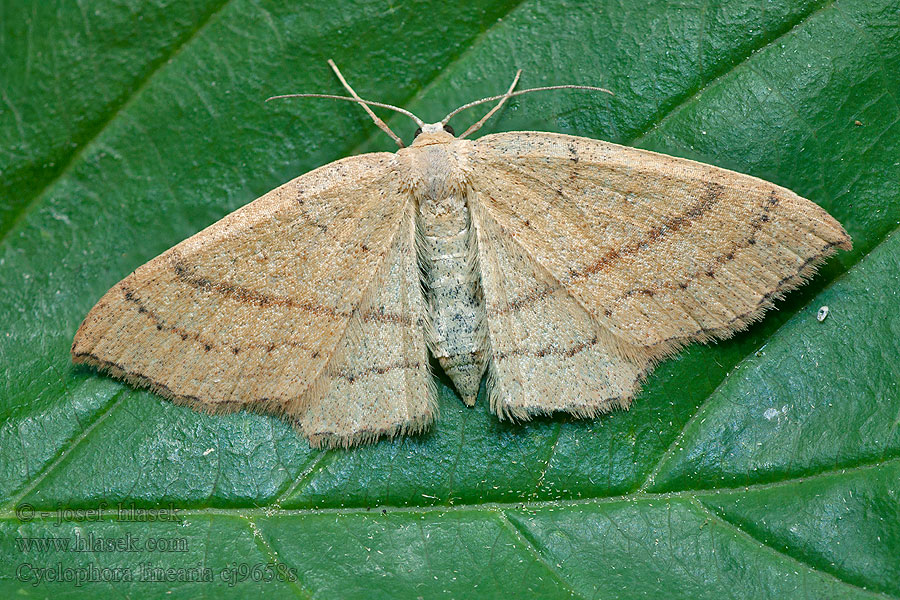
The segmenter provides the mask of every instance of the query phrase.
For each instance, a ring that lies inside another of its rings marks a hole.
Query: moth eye
[[[416,129],[414,133],[414,139],[419,136],[422,132],[422,128],[420,127]]]
[[[444,131],[445,131],[450,134],[455,136],[455,133],[453,129],[449,124],[444,124],[443,127]]]

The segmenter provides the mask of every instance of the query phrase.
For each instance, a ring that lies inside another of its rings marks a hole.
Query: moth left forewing
[[[690,340],[727,337],[760,316],[778,296],[802,283],[837,248],[850,249],[850,240],[843,228],[823,209],[788,190],[759,179],[691,161],[580,137],[534,132],[513,132],[486,136],[473,142],[473,186],[480,191],[481,209],[536,264],[540,266],[600,324],[629,346],[643,347],[655,360]],[[509,299],[518,306],[535,300],[528,295]]]
[[[418,291],[417,273],[410,263],[412,201],[399,188],[393,154],[379,153],[351,157],[319,168],[272,191],[155,258],[114,286],[92,309],[77,332],[72,349],[73,362],[93,365],[180,403],[213,413],[244,409],[287,416],[315,443],[348,445],[383,434],[421,428],[431,417],[430,395],[422,393],[424,338],[418,322],[422,304],[414,298],[392,296],[402,284]],[[380,399],[368,419],[360,418],[346,399]],[[409,375],[402,383],[372,375],[386,369]],[[360,325],[382,342],[376,344],[358,332]],[[371,386],[392,386],[382,394]],[[356,377],[354,369],[362,369],[366,377]]]

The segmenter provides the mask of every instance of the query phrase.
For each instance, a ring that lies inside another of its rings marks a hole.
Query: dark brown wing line
[[[333,308],[306,302],[301,302],[288,297],[261,293],[239,285],[212,281],[207,278],[190,273],[188,269],[178,258],[174,258],[170,264],[177,278],[181,281],[197,289],[229,297],[244,304],[252,304],[260,307],[273,306],[286,306],[304,311],[315,315],[346,319],[352,317],[352,311],[340,311]],[[407,325],[411,325],[412,321],[407,317],[397,314],[378,311],[371,311],[359,316],[363,321],[386,322]]]
[[[137,295],[125,285],[120,285],[125,300],[137,306],[137,312],[143,315],[153,323],[158,331],[168,331],[179,335],[183,341],[190,339],[203,346],[206,351],[220,347],[217,343],[202,337],[199,333],[190,331],[171,325],[146,305],[144,300]],[[288,340],[279,343],[255,344],[245,344],[239,347],[233,346],[229,348],[235,356],[242,350],[257,348],[264,348],[271,353],[276,347],[288,346],[310,350],[299,342]]]

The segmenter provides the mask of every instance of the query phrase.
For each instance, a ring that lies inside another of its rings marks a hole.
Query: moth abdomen
[[[480,332],[484,314],[484,303],[480,288],[477,266],[473,260],[475,239],[472,233],[470,215],[464,195],[451,193],[444,195],[426,195],[419,201],[419,223],[421,240],[419,260],[424,274],[427,304],[431,317],[431,326],[428,342],[432,352],[453,382],[464,402],[470,406],[474,404],[485,367],[485,336]]]

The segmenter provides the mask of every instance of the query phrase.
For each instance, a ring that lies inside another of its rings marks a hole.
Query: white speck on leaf
[[[51,210],[50,213],[52,217],[56,220],[60,221],[67,225],[71,225],[71,221],[68,216],[55,210]]]

